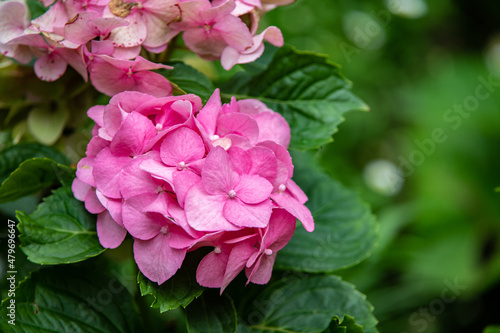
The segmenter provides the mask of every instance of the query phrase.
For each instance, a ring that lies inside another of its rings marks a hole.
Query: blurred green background
[[[481,332],[488,324],[500,324],[498,301],[500,293],[500,193],[494,191],[500,182],[500,1],[399,0],[377,1],[365,0],[299,0],[293,5],[276,9],[265,16],[265,23],[281,27],[286,42],[300,49],[328,54],[331,60],[342,65],[344,74],[354,82],[354,92],[372,107],[370,113],[349,113],[334,142],[319,152],[326,171],[358,191],[371,205],[380,222],[381,238],[373,256],[361,265],[340,274],[368,296],[375,308],[382,332]]]

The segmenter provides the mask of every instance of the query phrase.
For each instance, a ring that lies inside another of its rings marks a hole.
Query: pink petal
[[[59,79],[65,72],[67,67],[67,63],[57,52],[53,52],[36,60],[34,67],[35,72],[38,78],[41,80],[50,82]]]
[[[232,231],[240,229],[227,220],[222,213],[225,201],[227,197],[226,195],[211,195],[205,191],[200,183],[191,187],[186,196],[184,207],[189,225],[196,230],[210,232],[223,230],[228,231]]]
[[[307,232],[312,232],[314,229],[314,221],[311,213],[307,207],[302,204],[296,199],[286,192],[280,193],[271,194],[271,199],[275,201],[278,205],[286,210],[298,219],[303,225]]]
[[[268,229],[264,237],[264,249],[270,249],[274,252],[279,250],[283,248],[289,241],[292,237],[295,230],[296,225],[296,221],[295,217],[283,209],[274,209],[269,224]]]
[[[96,188],[104,195],[108,197],[117,199],[121,198],[119,183],[119,177],[122,169],[124,169],[127,164],[133,160],[129,157],[118,157],[112,154],[109,148],[105,148],[96,156],[92,173],[95,180]]]
[[[112,153],[118,156],[137,156],[143,153],[146,145],[156,134],[156,129],[150,120],[144,116],[136,112],[132,112],[125,120],[115,135],[111,143],[110,148]]]
[[[80,201],[84,201],[87,194],[91,189],[91,186],[83,182],[77,178],[75,178],[72,183],[72,190],[74,197]]]
[[[217,88],[211,96],[203,109],[201,109],[196,118],[200,123],[206,131],[209,136],[215,135],[217,120],[222,106],[220,96],[220,90]]]
[[[136,239],[134,242],[134,257],[137,264],[142,273],[150,280],[161,284],[174,275],[181,266],[186,254],[186,250],[180,250],[171,248],[168,244],[168,235],[160,234],[150,240],[142,240]]]
[[[246,204],[237,198],[229,199],[224,203],[223,213],[224,217],[233,224],[242,227],[250,227],[263,228],[267,226],[272,212],[272,203],[270,200],[266,200],[258,204]]]
[[[266,179],[256,175],[242,175],[238,184],[235,188],[236,196],[245,203],[250,204],[256,204],[268,199],[270,195],[273,190],[272,184]]]
[[[127,233],[126,229],[117,224],[111,217],[110,213],[106,211],[99,214],[97,220],[97,232],[101,245],[106,248],[115,248],[119,246],[123,241]]]
[[[220,288],[223,284],[224,276],[227,262],[229,258],[228,254],[224,252],[216,253],[212,251],[203,258],[200,262],[197,269],[196,275],[196,279],[198,283],[202,286],[212,288]]]
[[[97,199],[96,193],[94,188],[92,188],[87,194],[85,198],[85,207],[90,213],[94,214],[98,214],[104,211],[106,209],[105,208],[101,203],[98,198]]]
[[[241,52],[248,48],[252,46],[252,37],[249,30],[245,23],[239,18],[235,16],[231,15],[226,15],[219,21],[214,24],[213,29],[218,31],[223,39],[228,45]]]
[[[153,178],[161,180],[167,182],[171,185],[173,185],[173,174],[177,169],[173,167],[167,167],[162,163],[158,161],[151,159],[146,159],[139,165],[140,169],[150,174]]]
[[[253,244],[255,241],[251,241],[241,242],[234,246],[230,253],[223,279],[221,286],[221,295],[224,290],[229,284],[241,271],[245,266],[247,261],[252,254],[257,251]]]
[[[172,166],[177,166],[181,162],[187,164],[203,158],[205,154],[205,147],[201,138],[197,133],[190,129],[185,127],[181,127],[167,134],[161,145],[160,153],[162,161],[167,165]]]
[[[178,202],[181,207],[184,207],[185,198],[191,186],[198,184],[201,180],[201,177],[189,170],[185,170],[183,171],[175,171],[173,174],[173,183]]]
[[[139,45],[146,39],[147,35],[147,27],[144,21],[138,13],[130,14],[125,20],[130,23],[128,26],[124,26],[113,30],[109,36],[108,39],[112,41],[116,47],[131,47]]]
[[[95,159],[94,157],[84,157],[78,162],[77,166],[76,177],[82,182],[91,186],[95,186],[95,182],[93,174],[93,167]]]
[[[218,118],[217,125],[217,135],[224,136],[228,134],[233,134],[240,135],[247,138],[251,143],[257,142],[259,134],[259,128],[257,122],[250,116],[245,114],[237,113],[231,113],[222,115]]]
[[[299,203],[303,204],[308,201],[308,197],[307,196],[297,184],[291,179],[289,179],[286,183],[286,187],[290,192],[299,202]]]
[[[26,5],[21,2],[9,1],[11,2],[4,2],[0,4],[0,44],[4,44],[8,42],[14,38],[19,36],[23,34],[26,26],[29,24],[29,19],[27,18],[27,14]]]
[[[145,207],[154,201],[159,196],[155,194],[144,194],[125,200],[122,209],[123,224],[130,234],[135,238],[146,240],[154,237],[160,233],[161,228],[167,225],[167,221],[165,217],[160,214],[154,213],[147,213],[143,211]]]
[[[274,252],[270,255],[262,254],[257,262],[254,267],[245,269],[245,271],[249,281],[250,282],[258,284],[267,284],[272,276],[272,271],[274,263],[276,258],[277,252]]]
[[[208,155],[205,161],[202,172],[202,182],[205,190],[211,194],[222,194],[227,195],[235,186],[238,182],[239,178],[238,174],[234,172],[227,152],[222,147],[215,147]]]

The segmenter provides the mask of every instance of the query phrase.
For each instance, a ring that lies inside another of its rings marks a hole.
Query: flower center
[[[160,230],[160,231],[163,235],[167,234],[168,230],[168,227],[167,226],[163,226]]]
[[[183,161],[182,161],[178,163],[177,168],[180,171],[184,170],[186,167],[186,163]]]
[[[163,124],[159,123],[157,123],[155,127],[158,132],[162,130],[163,130]]]
[[[265,254],[269,256],[273,254],[273,251],[270,249],[266,249],[264,252]]]
[[[221,248],[217,246],[217,247],[214,248],[214,252],[217,254],[221,253]]]
[[[279,185],[279,189],[278,187],[279,192],[284,192],[286,190],[286,186],[283,184]]]
[[[232,199],[236,197],[236,192],[234,190],[230,190],[228,194],[228,197]]]

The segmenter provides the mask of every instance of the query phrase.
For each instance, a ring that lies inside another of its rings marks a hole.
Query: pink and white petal
[[[134,242],[134,258],[141,272],[149,279],[154,282],[161,284],[174,275],[181,266],[186,254],[186,250],[173,249],[168,244],[168,234],[164,235],[160,233],[152,239],[148,240],[144,240],[136,239]]]
[[[229,258],[229,254],[224,252],[216,253],[212,251],[203,258],[200,262],[197,269],[196,274],[196,279],[198,283],[202,286],[212,288],[220,288],[223,283],[227,262]]]
[[[102,246],[106,248],[115,248],[119,246],[123,241],[127,233],[126,229],[117,224],[112,218],[108,211],[106,211],[99,214],[97,220],[97,232],[99,240]]]
[[[237,198],[238,198],[245,203],[250,204],[257,204],[269,198],[273,190],[273,186],[268,180],[257,175],[241,175],[239,184],[234,188]]]
[[[91,43],[91,53],[94,55],[106,55],[111,56],[115,50],[115,48],[112,42],[108,40],[92,40]]]
[[[233,169],[228,153],[221,147],[214,147],[206,157],[202,172],[202,182],[205,190],[211,194],[220,194],[227,195],[236,185],[239,181],[239,176]]]
[[[259,127],[256,121],[250,116],[245,114],[239,113],[231,113],[219,116],[217,123],[217,134],[220,136],[225,136],[229,134],[233,134],[240,135],[248,139],[252,143],[256,143],[259,136]]]
[[[114,47],[114,49],[112,52],[111,56],[118,59],[131,59],[135,58],[140,55],[141,47],[139,44],[138,46],[128,47]]]
[[[65,39],[77,44],[84,44],[91,40],[100,35],[99,31],[96,26],[96,25],[91,22],[94,19],[99,17],[99,14],[96,12],[90,11],[88,12],[83,12],[78,14],[68,22],[64,25],[64,35]]]
[[[194,230],[210,232],[223,230],[228,231],[232,231],[241,229],[228,221],[223,214],[224,201],[227,199],[227,195],[211,195],[204,190],[202,185],[200,183],[191,187],[186,196],[184,207],[188,223]]]
[[[159,63],[155,63],[148,60],[140,56],[139,56],[133,61],[133,65],[132,68],[134,72],[139,71],[145,71],[157,69],[163,68],[161,69],[173,69],[173,67]]]
[[[136,12],[132,14],[127,17],[127,21],[129,22],[129,26],[124,26],[114,29],[109,35],[108,39],[112,41],[115,47],[132,47],[140,45],[143,43],[147,36],[147,27],[145,23],[140,14]]]
[[[96,156],[92,172],[95,180],[96,188],[106,197],[117,199],[121,198],[121,195],[119,181],[120,174],[127,164],[133,160],[129,157],[122,157],[113,155],[109,148],[105,148]]]
[[[271,199],[275,201],[278,205],[286,210],[298,219],[303,225],[307,232],[312,232],[314,229],[314,221],[311,213],[307,207],[302,204],[296,199],[286,192],[280,193],[275,193],[271,195]]]
[[[224,203],[223,214],[226,219],[233,224],[240,227],[250,227],[263,228],[267,226],[272,212],[272,203],[270,200],[266,200],[258,204],[246,204],[237,198],[229,199]]]
[[[65,72],[67,67],[67,63],[57,52],[53,52],[36,60],[34,65],[34,69],[35,73],[40,80],[45,81],[51,82],[56,80],[60,78]]]
[[[4,44],[10,41],[10,40],[23,34],[25,29],[29,23],[29,19],[27,19],[27,13],[26,6],[23,2],[12,1],[0,3],[0,43]]]
[[[184,165],[202,159],[205,154],[205,146],[199,134],[189,128],[181,127],[166,135],[161,145],[160,152],[161,159],[166,165],[173,166],[178,166],[181,161]],[[180,166],[181,171],[185,166]]]

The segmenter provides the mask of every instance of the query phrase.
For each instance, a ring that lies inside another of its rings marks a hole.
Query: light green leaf
[[[332,141],[332,136],[343,119],[343,114],[348,111],[357,110],[368,111],[369,107],[351,92],[351,84],[340,72],[340,67],[327,59],[327,57],[310,52],[298,51],[291,47],[285,46],[276,52],[273,59],[266,70],[253,74],[242,72],[221,87],[224,97],[229,97],[233,95],[240,99],[254,98],[260,100],[273,110],[282,114],[289,123],[292,133],[290,148],[302,150],[316,148]]]
[[[199,298],[192,303],[186,309],[186,314],[187,328],[189,333],[205,333],[209,332],[226,333],[232,333],[236,332],[236,327],[237,323],[236,312],[233,302],[226,294],[219,296],[215,290],[211,290],[206,292]]]
[[[55,190],[51,196],[44,198],[44,202],[39,205],[34,213],[30,215],[17,211],[17,217],[19,221],[18,227],[20,234],[21,248],[31,262],[42,264],[56,264],[78,262],[102,253],[104,249],[99,242],[96,231],[96,217],[86,211],[83,203],[74,198],[70,186],[68,185]]]
[[[310,233],[299,227],[286,247],[280,251],[277,257],[276,267],[314,273],[331,272],[355,265],[370,255],[378,238],[378,229],[375,219],[366,203],[361,201],[356,193],[347,189],[320,170],[314,156],[308,153],[294,152],[292,156],[295,167],[294,179],[308,196],[309,200],[305,205],[311,210],[315,223],[315,230]]]
[[[87,267],[76,267],[72,265],[46,268],[36,272],[19,284],[11,298],[5,299],[0,306],[0,331],[7,333],[14,332],[71,332],[100,333],[104,332],[125,333],[145,332],[136,307],[132,297],[124,286],[115,278],[104,275],[101,271]],[[7,320],[12,320],[9,316],[11,300],[15,301],[15,325],[9,324]]]
[[[61,135],[65,125],[68,119],[69,113],[65,108],[59,108],[55,110],[51,110],[47,107],[38,107],[32,109],[29,113],[27,119],[28,130],[38,142],[48,145],[52,145],[58,140]]]
[[[305,332],[310,333],[322,332],[329,327],[333,317],[343,318],[347,315],[354,318],[358,324],[363,326],[365,333],[372,333],[377,332],[376,327],[377,321],[371,312],[373,308],[364,295],[359,292],[350,284],[335,276],[320,276],[288,275],[280,281],[267,287],[262,293],[248,302],[239,317],[238,333],[271,333],[276,332],[299,333]]]
[[[34,158],[22,162],[16,170],[4,181],[0,187],[0,203],[12,201],[60,183],[65,184],[70,184],[75,176],[75,169],[58,163],[48,158]]]
[[[181,62],[168,63],[174,68],[171,70],[159,70],[159,73],[167,78],[173,86],[175,92],[176,88],[179,94],[190,93],[197,95],[205,102],[210,98],[215,89],[211,81],[203,74],[194,68]]]
[[[151,305],[151,307],[160,309],[160,313],[170,310],[175,309],[181,306],[185,308],[196,298],[200,296],[203,292],[204,288],[199,285],[196,280],[196,272],[197,266],[203,256],[199,253],[206,254],[202,251],[198,250],[187,254],[182,266],[173,277],[160,285],[147,279],[143,274],[139,272],[138,279],[141,295],[151,294],[155,299]]]
[[[36,157],[44,157],[52,159],[61,164],[68,165],[70,162],[61,152],[51,147],[36,143],[21,143],[7,148],[0,151],[0,182],[2,182],[24,161]]]
[[[500,326],[489,326],[484,329],[483,333],[500,333]]]

